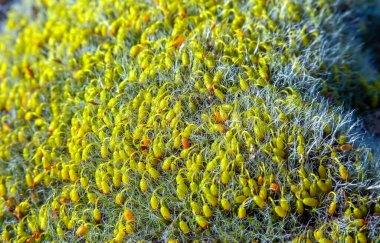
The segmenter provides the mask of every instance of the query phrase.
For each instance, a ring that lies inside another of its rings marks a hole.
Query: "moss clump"
[[[3,241],[114,241],[188,241],[192,240],[251,241],[355,241],[364,242],[378,239],[380,203],[373,174],[375,163],[369,150],[359,141],[361,137],[350,116],[327,103],[319,93],[324,84],[339,94],[343,88],[377,84],[363,77],[361,83],[347,81],[349,77],[357,77],[359,71],[349,59],[358,52],[346,34],[341,5],[326,1],[229,1],[188,1],[168,3],[161,1],[143,3],[136,1],[41,1],[33,3],[23,2],[23,11],[13,10],[0,37],[0,114],[1,118],[0,135],[0,225]],[[372,100],[374,96],[366,91],[365,96]]]

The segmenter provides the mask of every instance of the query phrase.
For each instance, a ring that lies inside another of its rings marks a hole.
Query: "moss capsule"
[[[325,183],[321,180],[318,180],[317,183],[318,188],[324,193],[328,193],[330,191],[330,187]]]
[[[259,208],[264,208],[266,205],[265,201],[259,196],[257,195],[256,194],[253,198],[257,206],[261,207]]]
[[[313,198],[304,198],[302,201],[304,205],[311,207],[315,207],[319,206],[319,201],[317,199]]]
[[[116,196],[115,199],[115,203],[119,205],[122,205],[124,203],[125,199],[123,192],[119,192]]]
[[[135,220],[134,219],[132,211],[128,209],[124,209],[124,210],[123,214],[126,221],[126,222],[130,222]]]
[[[7,193],[7,189],[3,183],[0,183],[0,196],[4,198],[6,197]]]
[[[211,209],[208,205],[209,204],[204,204],[202,208],[203,213],[206,218],[208,218],[212,217],[213,213]]]
[[[238,209],[238,216],[240,219],[244,219],[245,218],[247,213],[245,208],[244,205],[240,205]]]
[[[318,168],[318,173],[320,177],[320,178],[325,179],[327,178],[327,173],[326,168],[322,165],[320,164]]]
[[[158,198],[153,194],[151,197],[150,202],[151,208],[154,210],[158,210],[159,204]]]
[[[93,211],[93,217],[96,222],[99,223],[102,217],[101,218],[101,213],[99,209],[97,208],[96,207]]]
[[[207,219],[202,216],[197,215],[195,216],[196,222],[201,228],[206,229],[209,227],[208,224],[208,223]]]
[[[356,238],[359,243],[367,243],[367,237],[365,233],[361,232],[360,232],[356,234]]]
[[[162,205],[161,204],[160,212],[162,216],[164,219],[169,221],[170,219],[171,221],[171,215],[169,210],[166,206]]]
[[[332,201],[328,209],[328,213],[331,215],[333,215],[335,212],[337,207],[337,203],[334,199],[334,201]]]
[[[76,231],[75,235],[78,237],[80,237],[87,233],[87,227],[84,225],[81,226],[80,225]]]
[[[229,211],[231,210],[231,203],[225,198],[224,197],[221,201],[221,205],[224,210]]]
[[[274,209],[276,213],[279,217],[283,218],[285,217],[287,213],[286,210],[285,210],[280,206],[275,206]]]
[[[299,215],[302,215],[304,212],[304,206],[303,201],[298,199],[296,202],[296,210]]]
[[[143,176],[140,180],[139,186],[140,184],[140,189],[143,193],[147,192],[148,188],[147,182],[145,178]]]
[[[188,234],[190,231],[190,229],[186,222],[182,220],[180,220],[179,225],[179,226],[181,230],[184,234]]]
[[[149,174],[154,180],[158,180],[160,178],[160,174],[158,170],[157,170],[151,166],[149,166],[147,170]]]
[[[75,203],[79,201],[79,194],[75,187],[70,191],[70,199]]]
[[[109,185],[106,180],[102,180],[101,183],[101,188],[104,194],[110,194],[111,190],[110,186]]]
[[[348,170],[342,165],[340,165],[339,168],[339,172],[342,179],[342,180],[347,181],[349,176]]]

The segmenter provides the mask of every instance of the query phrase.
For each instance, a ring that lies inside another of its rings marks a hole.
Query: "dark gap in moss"
[[[7,13],[13,1],[14,2],[13,0],[12,0],[0,0],[0,26],[3,20],[4,21],[6,19],[7,15]],[[0,28],[1,30],[1,26]]]
[[[373,70],[377,70],[376,77],[375,76],[370,84],[358,84],[359,80],[355,80],[352,86],[343,86],[335,98],[335,93],[329,92],[324,95],[333,104],[339,104],[350,110],[355,109],[356,117],[364,121],[363,122],[366,130],[372,135],[380,139],[380,91],[375,91],[380,82],[380,2],[375,0],[369,3],[361,5],[357,5],[355,9],[351,9],[353,14],[347,16],[346,21],[352,24],[351,28],[354,30],[358,30],[358,37],[362,47],[362,51],[368,53],[371,59],[369,64]],[[348,7],[344,2],[338,7],[338,12],[342,12],[346,11]]]
[[[380,71],[380,38],[379,40],[380,34],[380,13],[371,13],[373,14],[369,14],[367,22],[366,29],[363,33],[362,31],[361,38],[363,39],[364,43],[364,49],[370,51],[371,55],[372,55],[374,64],[376,68]],[[380,8],[380,5],[376,8]]]
[[[362,30],[360,37],[363,41],[363,46],[364,50],[369,52],[371,56],[374,67],[380,72],[380,2],[374,4],[371,8],[366,9],[365,22],[365,27],[363,32]],[[363,110],[359,110],[360,115],[362,115],[365,125],[369,132],[380,139],[380,101],[378,106],[373,108],[367,108]],[[377,95],[380,96],[380,94]]]
[[[368,130],[369,131],[375,136],[379,138],[380,138],[380,108],[376,109],[372,109],[365,112],[363,116],[364,122],[365,125]]]

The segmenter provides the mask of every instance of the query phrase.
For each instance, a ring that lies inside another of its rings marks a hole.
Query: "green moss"
[[[72,241],[178,241],[203,240],[238,241],[343,240],[347,238],[376,240],[379,236],[377,231],[379,199],[371,171],[376,166],[357,126],[349,115],[323,98],[324,92],[334,92],[345,99],[346,90],[369,86],[363,93],[370,100],[376,83],[368,76],[361,76],[357,63],[353,59],[361,50],[346,32],[347,28],[345,17],[349,10],[342,11],[342,5],[327,1],[245,1],[237,2],[197,1],[140,3],[136,1],[41,1],[33,3],[25,2],[11,11],[4,30],[0,37],[0,169],[0,224],[3,240]],[[334,211],[330,205],[334,202],[338,204]]]

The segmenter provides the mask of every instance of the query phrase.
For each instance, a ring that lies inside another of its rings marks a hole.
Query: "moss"
[[[369,99],[374,99],[372,93],[377,84],[370,76],[363,76],[354,58],[362,50],[347,33],[346,17],[354,3],[343,10],[341,3],[325,1],[256,1],[222,2],[214,1],[148,2],[126,1],[25,1],[11,11],[0,39],[0,169],[0,224],[3,240],[69,241],[185,241],[196,240],[213,241],[267,241],[342,240],[351,238],[361,241],[378,239],[379,190],[372,172],[377,164],[362,139],[363,135],[349,113],[323,98],[329,92],[345,98],[344,91],[365,86],[364,95]]]

